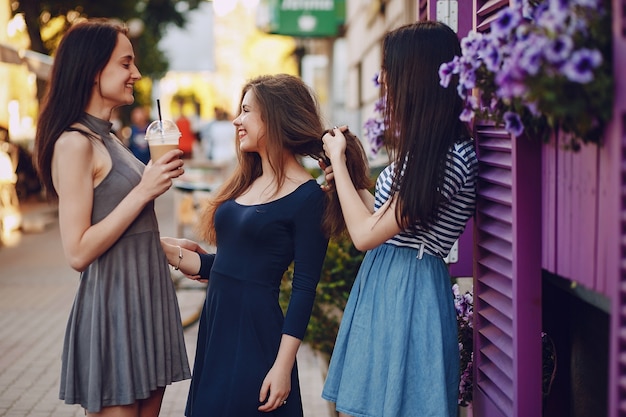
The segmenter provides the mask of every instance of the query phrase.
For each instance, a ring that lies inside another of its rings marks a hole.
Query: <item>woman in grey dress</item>
[[[182,174],[181,151],[174,150],[144,166],[111,132],[110,116],[114,108],[134,102],[133,85],[141,76],[134,62],[133,48],[123,28],[100,20],[75,24],[65,35],[57,51],[51,77],[47,98],[38,121],[35,154],[38,171],[49,197],[58,200],[60,231],[65,255],[71,267],[81,273],[77,292],[67,325],[62,357],[60,398],[69,404],[80,404],[88,415],[117,416],[158,416],[165,388],[168,384],[190,377],[176,295],[159,239],[158,225],[152,201],[171,187],[172,179]]]

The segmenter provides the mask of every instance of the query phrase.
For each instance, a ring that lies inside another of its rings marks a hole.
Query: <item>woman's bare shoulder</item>
[[[79,155],[87,155],[93,153],[93,139],[88,138],[85,134],[77,131],[64,131],[59,137],[55,144],[55,152],[62,152],[66,154]]]

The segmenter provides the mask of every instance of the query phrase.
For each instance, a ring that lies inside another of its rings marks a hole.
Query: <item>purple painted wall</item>
[[[626,81],[623,76],[626,65],[626,0],[612,0],[613,18],[613,62],[615,90],[614,118],[607,135],[607,143],[600,152],[599,211],[600,215],[598,225],[603,237],[598,243],[598,276],[606,277],[605,287],[604,291],[611,295],[611,327],[609,381],[609,417],[626,417],[626,365],[623,359],[626,355],[626,183]],[[613,213],[607,217],[603,213]]]
[[[476,358],[474,415],[485,417],[542,415],[537,406],[536,390],[525,391],[519,385],[534,377],[531,370],[541,369],[541,356],[524,354],[526,349],[532,349],[537,320],[541,320],[541,293],[536,286],[543,270],[610,300],[610,353],[608,369],[608,417],[626,417],[626,298],[626,80],[622,76],[626,62],[626,0],[613,0],[613,52],[616,94],[614,120],[607,130],[603,146],[587,145],[577,153],[565,151],[558,146],[558,138],[536,150],[515,156],[515,145],[512,149],[511,180],[506,179],[506,169],[494,174],[494,167],[499,163],[487,153],[481,164],[482,199],[475,228],[475,351]],[[494,10],[508,5],[509,1],[491,0],[476,0],[472,11],[473,27],[484,31]],[[499,196],[505,195],[495,187],[500,176],[501,186],[511,183],[511,241],[507,243],[507,206]],[[522,166],[533,167],[525,173],[541,173],[540,181],[534,190],[526,185]],[[495,138],[486,135],[478,137],[480,147],[489,149]],[[527,209],[537,203],[539,208],[534,217],[528,215]],[[539,251],[539,269],[532,265],[535,250]],[[495,224],[493,217],[501,216],[503,220]],[[540,232],[535,237],[526,228]],[[576,326],[565,321],[562,326]],[[510,271],[507,262],[508,258],[512,261]]]

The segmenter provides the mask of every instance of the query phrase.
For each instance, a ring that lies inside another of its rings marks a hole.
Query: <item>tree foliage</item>
[[[197,8],[202,0],[109,0],[105,1],[83,0],[16,0],[12,4],[14,14],[23,13],[33,50],[44,54],[53,55],[63,34],[79,18],[115,18],[125,23],[134,20],[143,22],[143,32],[133,40],[138,62],[143,75],[153,78],[160,78],[168,69],[168,64],[163,52],[158,49],[158,43],[164,34],[168,25],[173,24],[182,28],[186,22],[186,12]]]

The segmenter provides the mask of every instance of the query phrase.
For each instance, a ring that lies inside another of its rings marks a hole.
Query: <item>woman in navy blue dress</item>
[[[163,238],[162,243],[170,263],[186,274],[209,279],[206,299],[201,317],[193,375],[186,411],[186,416],[234,416],[241,417],[262,415],[299,416],[303,415],[297,372],[296,355],[308,323],[327,247],[328,237],[341,231],[344,226],[336,194],[331,191],[326,193],[299,161],[299,157],[307,155],[320,160],[323,154],[321,136],[324,132],[316,103],[311,91],[299,78],[288,75],[260,76],[244,86],[239,115],[234,121],[239,164],[235,171],[211,201],[201,220],[205,240],[218,248],[215,254],[204,254],[197,243],[182,239]],[[366,156],[358,143],[349,150],[356,182],[363,188],[369,182]],[[287,312],[284,316],[278,302],[280,283],[285,270],[294,261],[293,289]]]

